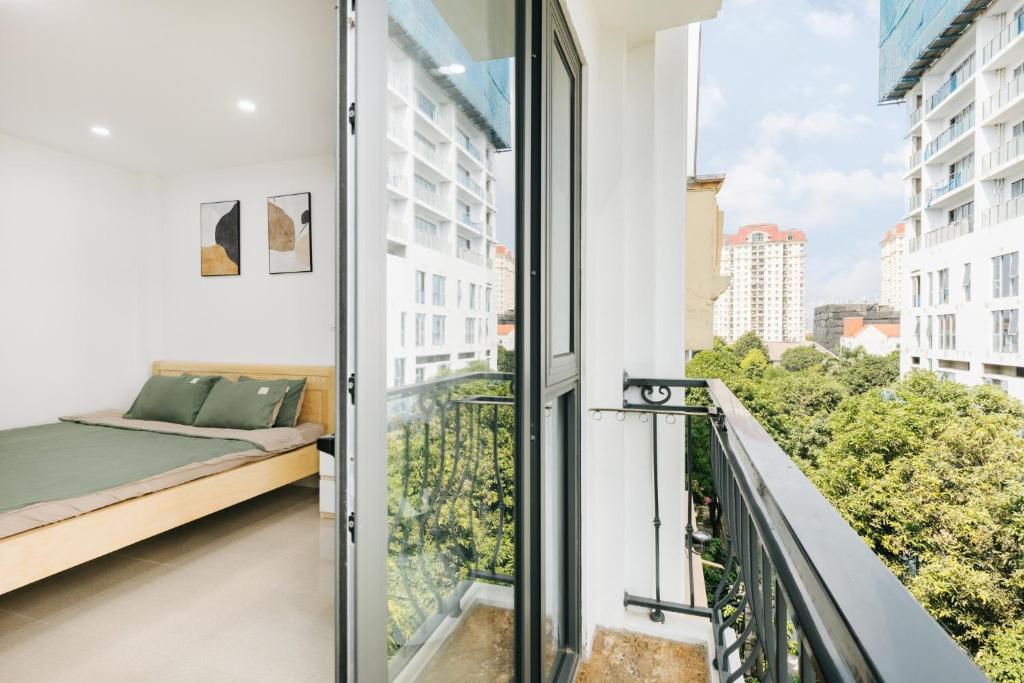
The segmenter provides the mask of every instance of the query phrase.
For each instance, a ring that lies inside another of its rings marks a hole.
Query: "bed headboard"
[[[298,422],[314,422],[323,425],[326,434],[334,433],[335,387],[335,366],[267,365],[193,362],[189,361],[154,361],[152,370],[154,375],[167,375],[171,376],[184,374],[209,375],[221,375],[235,381],[242,374],[258,379],[289,379],[305,377],[307,379],[304,398]]]

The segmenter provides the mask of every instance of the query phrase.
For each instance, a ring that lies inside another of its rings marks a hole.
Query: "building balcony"
[[[943,226],[924,234],[923,238],[923,246],[927,248],[935,246],[973,232],[974,226],[973,216],[967,218],[951,222]]]
[[[955,203],[961,195],[965,193],[974,178],[974,169],[973,165],[964,167],[950,175],[947,179],[935,184],[926,191],[927,203],[927,208],[939,208],[944,205]]]
[[[487,259],[484,255],[463,247],[459,247],[457,250],[457,257],[469,263],[482,267],[487,267]]]
[[[386,186],[389,192],[404,198],[408,191],[408,185],[407,176],[396,170],[389,170],[386,175]]]
[[[1024,111],[1024,74],[1013,79],[985,101],[982,106],[982,119],[983,125],[993,125],[1014,120]]]
[[[387,83],[388,91],[399,98],[403,102],[408,100],[410,91],[409,81],[401,74],[395,70],[389,67],[387,70]]]
[[[1017,196],[1003,203],[995,205],[982,212],[981,221],[981,227],[986,228],[993,227],[1024,215],[1024,196]]]
[[[908,176],[913,174],[915,170],[919,169],[922,163],[923,149],[917,149],[910,153],[907,158],[907,172],[904,176]]]
[[[414,150],[416,158],[425,163],[438,174],[445,179],[450,179],[452,176],[453,165],[451,160],[438,148],[433,148],[425,142],[417,138],[414,143]]]
[[[909,217],[917,213],[921,210],[922,196],[922,192],[915,192],[907,199],[907,206],[906,217]]]
[[[461,213],[457,215],[457,220],[458,224],[476,233],[482,233],[484,227],[482,222],[473,218],[468,214]]]
[[[964,92],[968,90],[967,86],[972,83],[975,72],[975,60],[973,54],[965,65],[963,70],[959,70],[950,76],[932,95],[925,99],[925,114],[929,116],[936,115],[949,108],[950,103],[963,100],[963,97],[951,97],[956,93]]]
[[[387,135],[388,139],[392,144],[397,145],[400,149],[408,147],[409,139],[409,130],[395,119],[389,118],[387,129]]]
[[[973,129],[975,122],[975,116],[973,110],[963,118],[945,129],[924,148],[924,160],[937,163],[939,159],[933,159],[938,153],[950,150],[957,141],[966,139],[966,134]]]
[[[457,147],[464,157],[472,161],[474,165],[481,169],[484,169],[484,156],[480,149],[470,140],[466,139],[460,139]]]
[[[1000,68],[1009,64],[1003,60],[1010,48],[1019,42],[1019,38],[1024,28],[1024,14],[1009,21],[1008,25],[1001,30],[998,34],[982,48],[982,64],[992,69]]]
[[[908,122],[908,134],[911,133],[921,125],[923,118],[923,106],[917,106],[916,108],[908,109],[907,124]]]
[[[433,212],[441,219],[450,220],[451,206],[451,202],[444,197],[439,193],[431,191],[421,186],[417,185],[415,189],[415,198],[418,204],[424,206]]]
[[[408,235],[408,223],[401,218],[396,216],[388,216],[387,233],[388,237],[397,241],[406,242]]]
[[[919,251],[921,247],[921,242],[922,240],[920,236],[916,236],[908,239],[908,252],[913,253]]]
[[[414,232],[414,241],[420,245],[441,253],[450,255],[452,252],[452,245],[448,240],[439,235],[422,228],[417,227]]]
[[[450,107],[446,105],[434,105],[430,106],[425,102],[419,100],[416,107],[417,119],[428,123],[434,132],[442,134],[442,140],[447,141],[453,137],[454,133],[454,119]]]
[[[591,658],[583,664],[577,680],[664,680],[667,666],[673,680],[853,681],[983,681],[980,672],[850,527],[720,380],[680,379],[636,379],[625,376],[621,406],[591,409],[592,419],[621,423],[629,441],[629,467],[656,473],[664,460],[683,463],[681,480],[650,477],[628,504],[651,507],[650,540],[640,547],[659,569],[664,553],[683,553],[683,576],[654,572],[646,586],[623,587],[623,602],[634,626],[629,633],[598,628]],[[513,677],[511,630],[517,572],[512,547],[516,519],[513,374],[478,372],[431,380],[388,392],[388,470],[402,474],[389,480],[391,604],[391,680],[507,680]],[[685,530],[680,540],[661,534],[662,504],[671,492],[683,494]],[[706,501],[692,501],[696,458],[710,467],[713,490],[707,516],[699,513]],[[493,653],[485,660],[464,655],[470,647]],[[678,440],[659,439],[659,430],[680,429]],[[661,598],[671,588],[678,602]]]
[[[457,179],[458,187],[468,193],[476,200],[483,201],[485,196],[483,187],[478,183],[470,178],[462,176]]]
[[[1019,135],[998,146],[991,152],[982,156],[982,179],[989,179],[1002,175],[1014,175],[1019,171],[1024,170],[1024,135]]]

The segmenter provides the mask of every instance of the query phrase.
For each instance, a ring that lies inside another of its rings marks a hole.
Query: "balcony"
[[[1019,163],[1024,162],[1024,135],[1019,135],[996,147],[996,149],[982,157],[982,174],[984,178],[1016,168]]]
[[[481,233],[483,229],[483,223],[480,221],[472,218],[470,214],[464,213],[460,213],[457,217],[457,222],[475,232]]]
[[[1024,28],[1024,14],[1012,20],[991,40],[983,47],[982,54],[982,64],[987,65],[997,56],[1001,56],[1007,48],[1015,42]],[[994,64],[993,69],[1002,65],[1000,64]]]
[[[437,131],[443,134],[445,139],[452,138],[454,131],[454,119],[450,108],[446,105],[438,105],[427,101],[422,98],[417,98],[417,102],[416,111],[420,119],[427,122]]]
[[[921,208],[922,192],[915,192],[907,199],[907,210],[906,215],[909,216],[918,212]]]
[[[591,659],[582,665],[581,680],[665,680],[667,666],[672,680],[851,681],[983,681],[982,674],[848,525],[720,380],[680,379],[636,379],[625,376],[621,406],[591,409],[591,418],[621,422],[631,444],[623,455],[630,467],[651,472],[643,500],[629,503],[651,507],[648,551],[656,569],[671,543],[687,558],[683,577],[654,573],[646,590],[623,591],[623,602],[637,621],[631,633],[598,630]],[[392,680],[459,680],[486,667],[485,680],[509,680],[513,674],[511,630],[516,567],[512,547],[516,516],[513,374],[478,372],[429,381],[388,392],[388,471],[400,474],[389,480],[389,598]],[[701,520],[693,505],[686,505],[682,540],[661,535],[664,494],[693,490],[696,457],[710,466],[715,517]],[[658,479],[662,460],[682,462],[681,479]],[[662,587],[682,581],[681,602],[663,600]],[[659,439],[659,431],[681,422],[679,441]],[[711,544],[720,549],[718,562],[701,558]],[[682,629],[693,635],[688,646],[675,641]],[[468,651],[490,653],[486,658],[464,656]],[[656,661],[662,674],[648,667]]]
[[[404,242],[407,238],[408,232],[408,226],[406,221],[397,216],[389,216],[388,218],[387,231],[388,237]]]
[[[973,54],[966,62],[963,69],[959,69],[950,76],[925,102],[925,107],[926,113],[931,113],[972,78],[975,72],[975,60]]]
[[[973,110],[964,117],[941,132],[935,139],[928,143],[924,150],[924,160],[927,161],[941,151],[948,148],[957,140],[963,138],[965,134],[973,128],[975,122],[975,118]]]
[[[973,232],[973,217],[967,217],[967,218],[951,222],[941,227],[924,234],[924,247],[929,248]]]
[[[995,205],[985,210],[982,214],[982,219],[981,223],[983,228],[991,227],[1017,218],[1024,215],[1024,196],[1019,196],[1010,199],[1009,201]]]
[[[908,110],[907,122],[909,131],[913,131],[922,121],[922,116],[923,110],[922,106],[918,106],[915,108]]]
[[[484,255],[463,247],[459,247],[457,250],[457,257],[469,263],[482,267],[487,267],[487,259]]]
[[[1015,116],[1019,109],[1016,105],[1022,101],[1021,97],[1024,92],[1024,74],[1013,79],[985,101],[982,106],[982,119],[986,126],[1008,121]]]
[[[921,237],[919,236],[912,237],[908,239],[908,252],[913,253],[919,251],[921,247]]]
[[[457,180],[458,185],[464,190],[474,197],[480,200],[484,200],[484,190],[480,184],[468,177],[464,176],[460,176]]]
[[[388,170],[386,177],[386,185],[388,190],[403,197],[407,194],[407,179],[405,175],[396,170]]]
[[[409,82],[404,76],[389,67],[387,70],[387,86],[389,91],[397,96],[403,101],[408,100],[410,91]]]
[[[451,203],[439,193],[418,185],[415,188],[415,197],[418,203],[422,204],[436,213],[441,218],[450,219]]]
[[[907,158],[907,168],[908,174],[921,165],[922,161],[922,149],[917,149],[910,153]]]
[[[387,129],[387,135],[390,141],[401,147],[408,147],[409,134],[408,129],[395,119],[389,118]]]
[[[431,146],[417,137],[414,143],[414,149],[416,157],[426,163],[443,177],[450,178],[452,174],[452,161],[439,149]]]
[[[935,207],[940,203],[939,200],[944,197],[950,198],[954,195],[956,190],[964,187],[974,180],[974,172],[973,165],[966,166],[953,173],[945,180],[935,184],[927,190],[927,207],[931,208]]]
[[[450,255],[452,251],[452,246],[448,240],[441,236],[423,228],[417,227],[414,232],[414,241],[420,245],[441,253]]]

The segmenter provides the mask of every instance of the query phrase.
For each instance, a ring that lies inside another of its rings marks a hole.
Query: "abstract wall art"
[[[268,198],[268,222],[269,268],[271,274],[308,272],[312,272],[311,243],[311,195],[307,192],[272,197]]]
[[[201,204],[201,276],[237,275],[240,273],[240,202],[236,200]]]

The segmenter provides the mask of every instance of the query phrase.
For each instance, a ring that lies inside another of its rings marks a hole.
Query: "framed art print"
[[[306,192],[268,198],[268,224],[269,270],[271,274],[312,272],[311,243],[311,194]]]
[[[239,275],[240,271],[240,202],[235,200],[201,204],[200,218],[201,226],[201,276]]]

